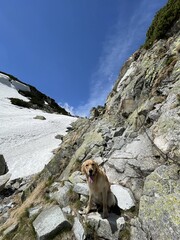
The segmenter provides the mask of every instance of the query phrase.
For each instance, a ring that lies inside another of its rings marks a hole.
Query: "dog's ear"
[[[85,174],[85,164],[83,163],[81,167],[81,170],[82,174]]]

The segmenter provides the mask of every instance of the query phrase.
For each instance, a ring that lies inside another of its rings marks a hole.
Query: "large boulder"
[[[6,174],[8,171],[7,165],[3,155],[1,153],[0,156],[0,175]]]
[[[49,239],[53,236],[57,234],[61,231],[66,229],[70,229],[72,227],[68,220],[67,220],[59,206],[55,205],[56,206],[51,206],[50,208],[46,209],[40,213],[33,223],[33,226],[37,235],[37,238],[40,240],[44,240]]]
[[[145,182],[144,187],[143,195],[140,200],[139,219],[142,224],[142,229],[147,232],[151,239],[166,240],[178,240],[180,237],[180,210],[179,212],[180,206],[180,191],[179,187],[180,185],[179,172],[179,168],[176,164],[169,166],[163,165],[159,167],[151,174],[147,177]]]
[[[111,190],[116,197],[117,201],[117,204],[120,209],[126,210],[130,209],[135,206],[135,200],[131,191],[127,188],[123,187],[119,185],[111,185]]]

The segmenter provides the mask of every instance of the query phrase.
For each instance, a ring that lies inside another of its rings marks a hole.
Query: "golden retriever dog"
[[[114,195],[111,191],[110,188],[110,184],[106,175],[103,169],[102,170],[94,160],[90,159],[91,160],[86,160],[82,165],[81,169],[82,173],[86,175],[87,182],[89,187],[89,197],[88,204],[85,210],[85,214],[89,213],[93,206],[93,204],[98,204],[102,206],[103,212],[103,218],[107,218],[108,216],[108,209],[116,204],[116,199]]]

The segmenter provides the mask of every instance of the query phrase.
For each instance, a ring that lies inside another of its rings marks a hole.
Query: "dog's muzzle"
[[[89,171],[89,176],[93,176],[93,170],[91,168]]]

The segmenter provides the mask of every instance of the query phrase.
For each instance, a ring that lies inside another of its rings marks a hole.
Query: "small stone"
[[[44,116],[38,115],[33,118],[35,119],[42,120],[46,120],[46,118]]]
[[[62,208],[62,211],[67,214],[71,214],[72,210],[71,210],[70,206],[65,206],[67,207]]]
[[[55,139],[59,139],[59,140],[63,141],[63,138],[64,136],[60,134],[59,134],[55,136]]]
[[[88,199],[88,197],[83,195],[80,196],[80,201],[83,203],[87,203]]]

